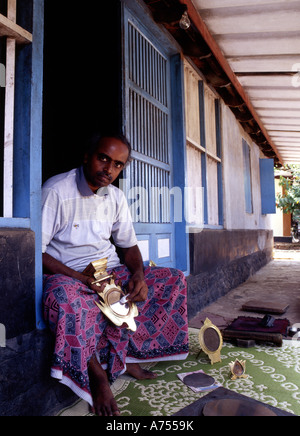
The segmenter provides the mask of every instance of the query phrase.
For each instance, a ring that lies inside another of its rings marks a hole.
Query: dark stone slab
[[[1,229],[0,234],[0,273],[1,281],[0,304],[1,309],[0,314],[0,324],[4,324],[6,331],[6,338],[9,339],[31,331],[35,329],[35,240],[34,231],[23,229]]]
[[[292,414],[260,402],[224,388],[219,388],[214,391],[181,410],[172,416],[181,416],[198,417],[203,416],[203,411],[206,405],[211,402],[217,400],[222,400],[226,399],[231,400],[239,400],[242,402],[248,402],[252,406],[259,406],[263,405],[269,410],[273,412],[277,416],[296,416]],[[249,407],[249,409],[253,410],[253,407]]]
[[[199,312],[229,292],[248,280],[253,275],[263,267],[268,264],[270,260],[267,253],[263,252],[258,252],[222,265],[216,266],[215,270],[211,270],[208,272],[201,273],[195,276],[191,275],[187,278],[188,288],[188,309],[189,319],[192,319]]]
[[[200,274],[216,270],[217,267],[222,267],[240,259],[245,258],[253,254],[264,253],[270,260],[272,256],[274,242],[272,231],[260,230],[221,230],[205,229],[200,232],[190,234],[190,250],[191,256],[190,260],[191,268],[191,275],[196,276]]]

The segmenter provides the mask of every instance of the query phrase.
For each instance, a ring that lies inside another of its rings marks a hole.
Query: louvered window
[[[190,231],[197,231],[197,229],[205,227],[222,228],[224,223],[223,216],[223,193],[222,170],[222,152],[221,129],[220,104],[214,93],[211,90],[203,81],[199,74],[187,60],[184,64],[185,70],[186,127],[187,140],[188,172],[189,197],[188,206],[188,215],[187,220],[190,226]]]

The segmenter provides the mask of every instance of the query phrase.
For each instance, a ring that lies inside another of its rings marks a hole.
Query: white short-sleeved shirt
[[[44,184],[42,192],[42,250],[72,269],[82,272],[91,262],[108,257],[108,268],[114,268],[120,265],[120,260],[116,252],[115,246],[111,243],[110,238],[112,237],[116,246],[123,248],[129,248],[138,244],[130,213],[125,196],[122,191],[112,185],[100,189],[95,195],[88,186],[82,167],[53,177]]]

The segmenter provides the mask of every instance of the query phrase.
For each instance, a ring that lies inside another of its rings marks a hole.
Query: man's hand
[[[88,288],[96,293],[102,293],[105,287],[109,282],[108,281],[104,281],[98,284],[94,283],[95,282],[95,278],[91,277],[86,277],[88,278],[83,278],[82,281]]]
[[[97,283],[95,283],[95,278],[91,277],[87,277],[85,276],[82,280],[82,281],[88,288],[92,290],[96,293],[100,293],[104,291],[104,289],[107,285],[111,283],[111,279],[113,279],[114,280],[116,285],[118,285],[118,281],[116,280],[116,276],[113,272],[112,277],[112,278],[107,279]]]
[[[131,278],[128,284],[128,289],[130,296],[129,294],[128,300],[134,302],[143,302],[147,300],[148,294],[148,287],[146,284],[144,279],[144,275],[140,273],[135,273]]]
[[[134,302],[142,302],[147,300],[148,294],[148,287],[145,282],[143,262],[141,254],[138,246],[134,246],[126,249],[122,249],[125,262],[124,262],[132,274],[131,278],[128,285],[129,296],[128,299]]]
[[[48,254],[44,253],[43,256],[43,263],[44,273],[51,274],[60,274],[68,276],[80,281],[90,289],[95,292],[99,292],[100,288],[91,284],[96,280],[93,278],[85,275],[68,267]]]

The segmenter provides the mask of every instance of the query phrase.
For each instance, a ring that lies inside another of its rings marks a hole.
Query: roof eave
[[[264,125],[252,104],[247,94],[223,54],[191,0],[144,0],[152,13],[154,19],[157,23],[162,24],[178,43],[181,47],[184,55],[190,58],[197,67],[203,74],[207,81],[230,108],[239,122],[252,139],[260,148],[266,157],[274,159],[276,165],[283,165],[283,160],[278,150],[269,135]],[[190,28],[186,30],[180,28],[179,23],[185,9],[187,11],[191,22]]]

